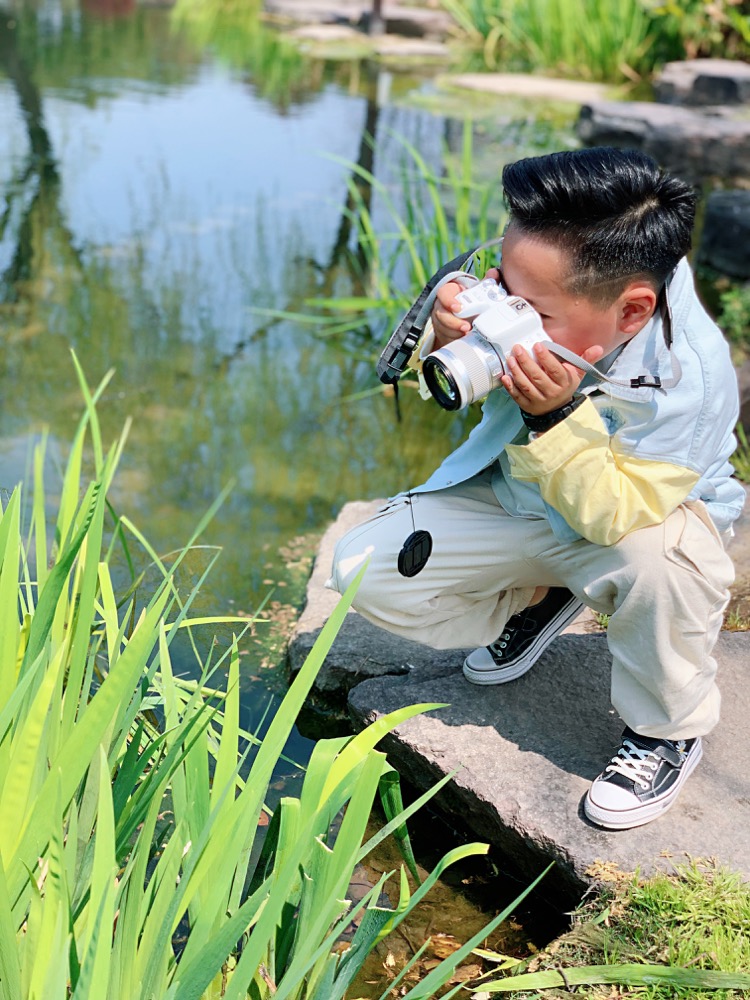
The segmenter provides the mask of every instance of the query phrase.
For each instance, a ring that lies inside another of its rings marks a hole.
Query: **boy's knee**
[[[348,532],[335,546],[331,575],[326,584],[328,588],[343,594],[354,580],[357,574],[366,564],[373,552],[373,545],[363,546],[357,543],[359,539],[352,537],[355,532]]]

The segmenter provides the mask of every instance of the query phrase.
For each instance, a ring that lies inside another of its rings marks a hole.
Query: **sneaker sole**
[[[608,810],[598,806],[592,801],[588,792],[584,801],[584,812],[587,818],[600,827],[613,830],[623,830],[635,828],[648,823],[667,812],[674,803],[684,783],[703,757],[702,741],[697,750],[692,751],[682,769],[678,780],[672,788],[660,798],[652,800],[644,805],[629,810],[619,811]]]
[[[573,601],[539,633],[525,655],[510,666],[484,670],[477,670],[469,665],[468,658],[464,661],[463,668],[464,677],[473,684],[481,685],[502,684],[515,680],[530,670],[545,650],[564,629],[569,624],[577,618],[584,606],[583,602]]]

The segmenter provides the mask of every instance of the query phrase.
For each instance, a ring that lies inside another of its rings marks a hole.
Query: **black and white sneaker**
[[[474,650],[464,661],[463,672],[466,679],[473,683],[483,685],[506,683],[520,677],[532,667],[547,647],[564,628],[577,617],[584,605],[567,588],[551,588],[539,603],[512,616],[507,622],[500,637],[491,645]]]
[[[702,758],[702,741],[700,737],[675,741],[639,735],[627,727],[623,734],[621,746],[606,768],[594,781],[584,801],[584,814],[594,823],[608,829],[628,829],[645,824],[666,812],[674,802],[682,786]]]

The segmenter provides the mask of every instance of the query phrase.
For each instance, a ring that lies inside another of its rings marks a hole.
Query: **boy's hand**
[[[572,398],[585,374],[582,370],[556,357],[544,343],[534,345],[534,356],[517,344],[507,358],[511,374],[502,376],[502,385],[522,410],[534,415],[543,415],[567,404]],[[580,357],[592,364],[601,358],[604,352],[602,346],[593,346],[585,351]]]
[[[454,313],[461,309],[461,305],[456,300],[457,295],[463,290],[461,285],[452,281],[444,284],[438,290],[431,314],[435,338],[433,350],[437,350],[452,341],[460,338],[471,330],[471,322],[466,319],[457,317]]]
[[[456,302],[457,295],[465,289],[456,282],[451,281],[444,284],[437,291],[436,300],[431,313],[431,317],[435,334],[434,351],[452,341],[460,338],[471,330],[471,321],[465,318],[458,317],[454,314],[462,309],[461,304]],[[499,282],[499,271],[494,268],[487,271],[484,277],[489,277]]]

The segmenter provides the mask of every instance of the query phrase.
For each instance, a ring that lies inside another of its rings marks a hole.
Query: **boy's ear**
[[[625,289],[620,298],[619,327],[622,332],[632,336],[639,332],[654,313],[657,302],[657,294],[651,286],[643,282],[634,282]]]

